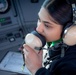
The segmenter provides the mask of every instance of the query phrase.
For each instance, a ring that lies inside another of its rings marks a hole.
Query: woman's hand
[[[42,50],[38,52],[37,52],[28,46],[28,45],[25,44],[23,45],[24,49],[23,49],[25,60],[25,64],[32,74],[34,75],[38,69],[42,67],[42,61],[43,51]]]

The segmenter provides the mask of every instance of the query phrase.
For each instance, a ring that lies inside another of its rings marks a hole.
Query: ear
[[[65,28],[64,33],[63,42],[68,45],[71,46],[76,44],[76,1],[74,0],[66,0],[70,3],[68,4],[71,4],[73,12],[73,25],[72,25],[66,29]]]
[[[71,46],[76,44],[76,25],[73,25],[71,26],[64,31],[64,33],[63,42],[68,45]]]

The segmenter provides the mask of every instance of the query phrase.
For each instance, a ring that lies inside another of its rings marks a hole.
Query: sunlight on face
[[[38,14],[39,18],[37,24],[37,26],[36,30],[45,37],[47,42],[50,42],[55,41],[61,38],[62,26],[55,21],[46,10],[45,8],[41,8]]]

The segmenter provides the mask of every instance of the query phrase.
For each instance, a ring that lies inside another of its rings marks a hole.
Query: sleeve
[[[76,75],[76,66],[73,62],[73,64],[68,63],[70,64],[67,64],[63,65],[59,71],[56,72],[61,75]],[[59,72],[60,73],[58,73],[58,72]]]
[[[35,75],[76,75],[76,61],[74,61],[71,59],[71,60],[65,62],[60,63],[54,66],[54,68],[51,71],[43,67],[43,68],[41,68],[35,73]],[[75,60],[76,60],[76,59]],[[71,60],[72,60],[72,61]]]
[[[44,68],[40,68],[35,74],[36,75],[50,75],[50,71],[47,69],[43,67]]]
[[[63,61],[63,62],[58,64],[54,69],[54,73],[58,75],[76,75],[76,59],[71,58],[73,59],[65,61]],[[74,62],[74,60],[75,60],[75,61]]]

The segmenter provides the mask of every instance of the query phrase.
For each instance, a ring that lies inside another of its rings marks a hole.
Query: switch
[[[16,33],[15,36],[17,38],[21,37],[20,33]]]
[[[10,37],[9,40],[10,42],[14,42],[15,40],[15,38],[14,37]]]

